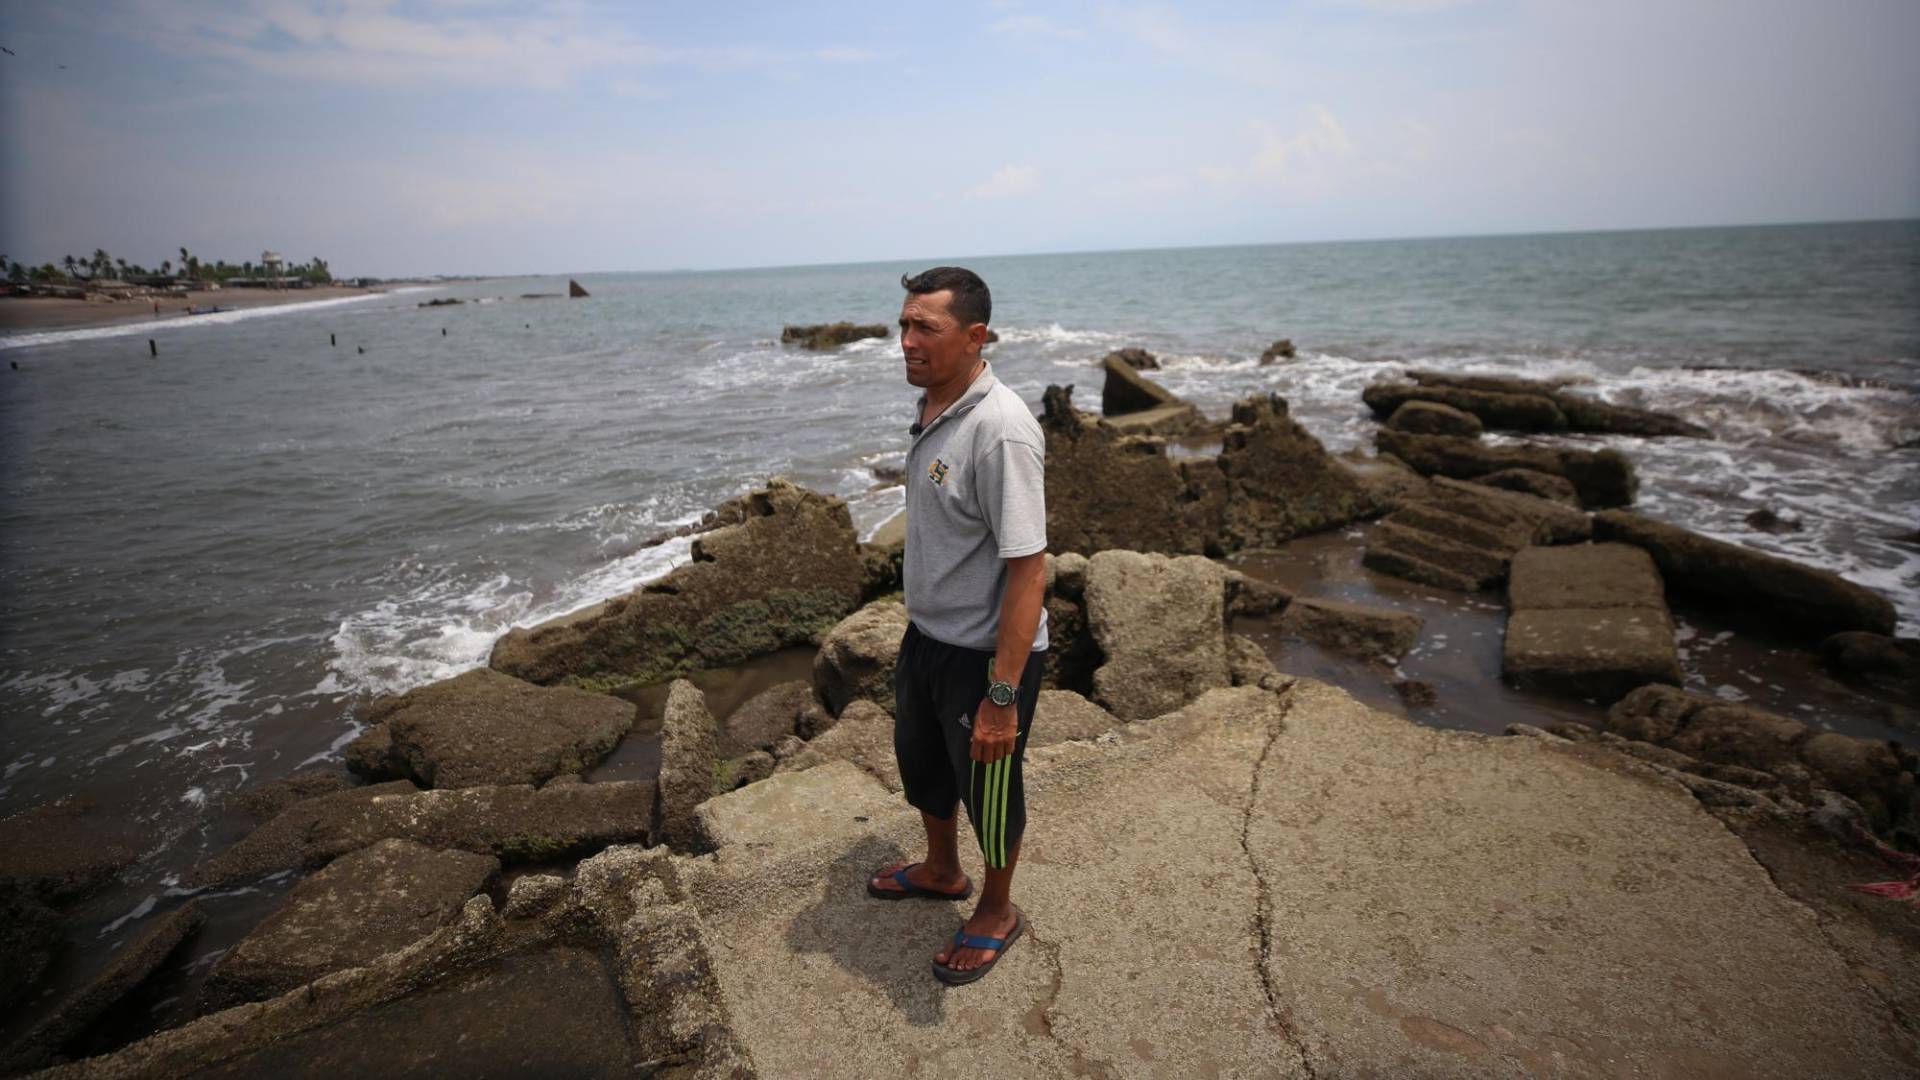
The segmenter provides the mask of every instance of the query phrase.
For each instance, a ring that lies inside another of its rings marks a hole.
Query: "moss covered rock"
[[[693,543],[691,561],[664,577],[622,597],[528,628],[511,630],[496,643],[489,664],[494,669],[538,684],[565,683],[591,689],[660,682],[697,670],[733,664],[792,645],[811,644],[860,603],[865,577],[860,550],[845,501],[776,478],[743,499],[744,520],[701,535]]]

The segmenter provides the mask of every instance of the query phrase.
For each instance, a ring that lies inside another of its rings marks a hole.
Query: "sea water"
[[[913,402],[893,337],[816,353],[778,343],[785,322],[893,322],[903,273],[956,261],[980,271],[994,290],[995,372],[1034,405],[1048,384],[1074,384],[1079,408],[1098,409],[1101,356],[1125,345],[1159,354],[1157,380],[1216,415],[1249,392],[1279,392],[1305,426],[1336,452],[1369,445],[1374,428],[1360,389],[1413,368],[1564,378],[1603,400],[1672,411],[1710,427],[1712,440],[1567,437],[1566,444],[1619,447],[1639,464],[1643,513],[1843,573],[1894,598],[1907,635],[1920,628],[1920,411],[1920,222],[1903,222],[969,258],[930,256],[867,264],[717,272],[584,275],[590,299],[566,300],[563,279],[495,279],[358,300],[1,338],[0,462],[0,814],[78,790],[139,823],[151,845],[132,890],[157,890],[215,842],[205,811],[235,789],[339,753],[357,704],[481,665],[499,634],[625,591],[688,558],[686,540],[647,548],[645,540],[778,473],[849,498],[857,525],[869,531],[902,506],[900,488],[876,487],[871,467],[903,460]],[[1758,533],[1744,519],[1762,507],[1799,522],[1798,532]],[[1298,358],[1262,367],[1261,351],[1282,336],[1297,343]]]

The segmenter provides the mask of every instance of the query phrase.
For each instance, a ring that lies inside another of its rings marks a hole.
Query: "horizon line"
[[[1598,235],[1652,232],[1670,232],[1749,228],[1790,228],[1845,225],[1920,223],[1920,215],[1905,217],[1877,217],[1802,221],[1730,222],[1705,224],[1513,231],[1509,232],[1420,234],[1386,237],[1356,237],[1314,240],[1273,240],[1212,244],[1175,244],[1117,248],[1080,248],[1017,252],[975,253],[951,258],[1003,259],[1082,255],[1123,254],[1147,252],[1220,250],[1240,248],[1386,243],[1441,240],[1508,239],[1531,237]],[[711,267],[693,267],[460,275],[446,274],[425,276],[510,278],[519,277],[702,274],[809,269],[880,264],[907,260],[907,255],[848,260]]]

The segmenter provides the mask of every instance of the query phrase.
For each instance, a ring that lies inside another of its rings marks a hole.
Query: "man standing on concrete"
[[[991,313],[990,291],[977,275],[960,267],[939,267],[901,281],[908,293],[899,320],[907,381],[922,389],[906,470],[907,532],[903,577],[910,621],[897,662],[895,747],[905,796],[921,812],[928,840],[925,861],[889,866],[869,881],[868,893],[881,899],[966,899],[973,887],[957,861],[957,802],[964,802],[987,867],[985,888],[973,914],[933,960],[934,975],[950,985],[980,979],[1025,929],[1025,916],[1008,894],[1025,825],[1022,759],[1037,699],[1048,640],[1043,601],[1045,560],[1044,441],[1039,426],[1019,396],[998,382],[982,355]]]

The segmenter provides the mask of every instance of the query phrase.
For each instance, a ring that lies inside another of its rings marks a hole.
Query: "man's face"
[[[907,380],[911,385],[922,388],[943,385],[970,372],[986,336],[985,324],[962,325],[950,312],[951,289],[924,294],[908,294],[902,308],[899,323]]]

